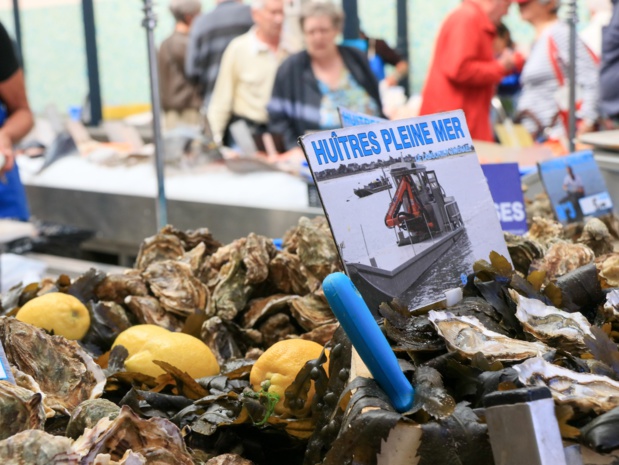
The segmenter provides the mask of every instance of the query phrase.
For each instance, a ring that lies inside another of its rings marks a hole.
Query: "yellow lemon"
[[[183,333],[175,333],[155,325],[136,325],[120,333],[112,346],[121,345],[128,349],[129,355],[125,361],[125,366],[128,371],[141,373],[156,377],[166,372],[153,362],[154,360],[163,361],[187,373],[194,378],[199,378],[218,374],[220,369],[216,359],[209,347],[199,339]]]
[[[323,349],[321,345],[315,342],[299,339],[289,339],[280,341],[273,345],[260,356],[253,366],[250,375],[250,381],[255,391],[261,391],[263,381],[269,381],[268,392],[278,394],[280,399],[275,408],[276,414],[294,414],[289,409],[284,406],[285,391],[292,384],[296,377],[307,361],[318,358]],[[300,416],[308,413],[315,390],[313,380],[304,409],[294,413]],[[328,360],[323,366],[328,371]]]
[[[91,321],[89,311],[81,301],[71,295],[59,292],[54,292],[42,295],[31,300],[21,307],[16,315],[16,319],[18,320],[49,331],[53,331],[54,335],[61,335],[68,339],[79,340],[85,336],[90,326]]]

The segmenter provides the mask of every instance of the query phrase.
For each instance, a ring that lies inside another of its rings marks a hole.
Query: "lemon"
[[[261,391],[263,381],[269,381],[268,392],[278,394],[280,399],[275,408],[275,412],[280,415],[286,414],[302,416],[308,412],[315,392],[313,380],[310,388],[307,401],[303,409],[294,413],[284,406],[285,391],[294,381],[297,375],[308,360],[318,359],[324,347],[315,342],[299,339],[289,339],[277,342],[263,353],[253,365],[250,375],[250,381],[255,391]],[[323,367],[328,371],[328,360]]]
[[[27,323],[65,337],[72,340],[80,340],[87,334],[91,321],[89,312],[83,303],[73,296],[59,292],[54,292],[42,295],[31,300],[21,307],[16,316],[17,320]]]
[[[125,366],[128,371],[141,373],[156,377],[166,372],[160,367],[152,362],[155,360],[163,361],[189,374],[194,379],[218,374],[220,369],[216,359],[209,347],[199,339],[184,333],[171,332],[161,327],[154,325],[137,325],[129,328],[118,335],[112,347],[122,345],[130,352],[125,362]]]

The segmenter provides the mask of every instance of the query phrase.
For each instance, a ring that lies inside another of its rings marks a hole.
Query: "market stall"
[[[58,161],[37,175],[42,160],[19,160],[22,179],[27,189],[32,215],[41,220],[70,225],[96,232],[96,237],[83,245],[86,249],[96,252],[118,255],[120,264],[127,266],[131,264],[141,240],[156,231],[155,201],[156,183],[154,168],[150,162],[132,166],[105,167],[76,156],[68,156]],[[166,188],[169,207],[169,222],[180,228],[197,228],[207,224],[215,236],[227,242],[253,231],[275,239],[279,237],[302,216],[314,216],[321,213],[321,209],[309,207],[307,183],[301,179],[282,172],[259,172],[248,174],[233,173],[224,166],[216,164],[183,170],[169,168],[166,174]]]

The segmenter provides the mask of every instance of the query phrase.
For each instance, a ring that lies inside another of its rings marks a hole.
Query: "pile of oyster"
[[[258,462],[281,449],[281,458],[268,463],[297,463],[302,459],[307,438],[315,428],[312,415],[284,418],[272,414],[268,399],[253,392],[248,379],[253,362],[266,348],[283,339],[299,337],[327,344],[338,326],[322,292],[322,279],[341,268],[336,248],[325,218],[301,219],[296,227],[287,232],[279,249],[272,240],[252,233],[225,246],[216,241],[207,229],[183,232],[169,226],[142,242],[134,269],[108,276],[94,269],[72,282],[66,276],[9,290],[1,299],[0,342],[4,345],[16,384],[0,381],[0,408],[4,414],[0,434],[0,463],[38,464],[107,463],[207,463],[245,464],[239,453]],[[219,376],[195,380],[171,365],[160,362],[165,374],[156,378],[126,371],[124,363],[127,354],[121,346],[109,353],[117,335],[134,324],[155,324],[172,331],[182,331],[200,338],[212,349],[222,369]],[[79,344],[48,333],[11,318],[21,306],[38,295],[53,291],[69,293],[84,302],[91,313],[91,329]],[[298,379],[288,396],[292,403],[308,394],[310,383],[326,385],[327,375],[322,367],[326,357],[314,362]]]

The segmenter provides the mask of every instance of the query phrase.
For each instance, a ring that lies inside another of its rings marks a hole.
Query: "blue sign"
[[[541,179],[555,212],[557,219],[564,224],[572,222],[584,221],[587,216],[600,216],[611,213],[613,209],[613,205],[602,175],[591,151],[587,150],[571,154],[567,156],[542,162],[538,164]]]
[[[527,225],[525,207],[521,184],[519,168],[517,163],[503,163],[499,164],[487,164],[481,165],[483,171],[486,177],[503,231],[519,235],[524,234],[527,230]]]

